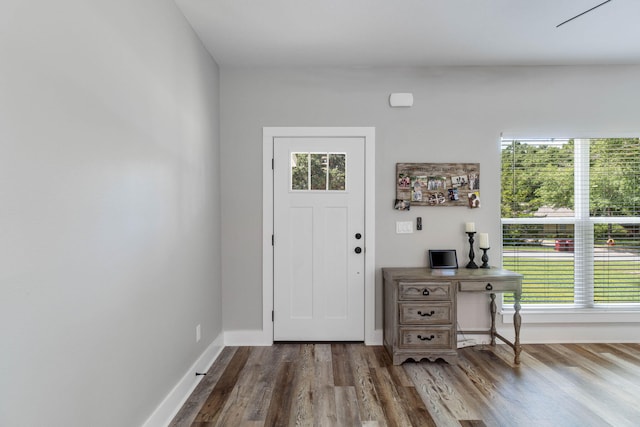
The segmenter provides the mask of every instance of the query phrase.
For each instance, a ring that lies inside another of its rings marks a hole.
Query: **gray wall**
[[[599,134],[638,131],[637,96],[640,91],[640,66],[613,66],[609,67],[530,67],[390,69],[258,69],[221,67],[221,147],[223,182],[223,282],[225,331],[261,329],[261,206],[259,197],[247,197],[247,190],[260,195],[262,146],[261,132],[262,126],[374,126],[376,130],[376,194],[377,328],[381,326],[379,267],[425,265],[425,250],[429,248],[456,248],[462,263],[466,261],[468,248],[463,230],[465,221],[474,221],[479,232],[488,232],[496,247],[500,237],[499,140],[501,131],[512,131],[553,137],[595,131]],[[416,207],[407,212],[393,211],[395,166],[396,162],[480,162],[482,209]],[[460,300],[460,322],[465,329],[482,326],[488,323],[487,309],[476,296],[461,295]],[[422,215],[426,229],[410,235],[395,235],[395,221],[412,220]],[[412,92],[416,101],[411,109],[390,109],[387,96],[393,92]],[[492,261],[499,263],[500,254],[490,251]]]
[[[5,0],[0,7],[0,324],[0,426],[140,426],[222,330],[220,261],[219,98],[219,70],[172,1],[38,1]],[[195,343],[195,324],[202,324],[202,341]]]

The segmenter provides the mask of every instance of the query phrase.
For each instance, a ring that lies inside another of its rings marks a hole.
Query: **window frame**
[[[504,224],[573,224],[575,233],[581,233],[580,239],[575,239],[574,253],[581,251],[585,256],[575,257],[574,272],[580,268],[588,268],[588,277],[579,283],[574,283],[575,296],[574,304],[522,304],[521,313],[524,323],[577,323],[640,323],[640,303],[628,303],[594,304],[593,297],[595,287],[593,277],[593,239],[594,225],[600,223],[609,223],[620,224],[640,222],[640,217],[591,217],[589,211],[589,193],[584,191],[584,185],[589,186],[589,140],[604,138],[640,138],[640,132],[635,133],[608,133],[604,136],[600,136],[580,134],[569,137],[553,137],[557,139],[573,139],[576,143],[574,154],[574,217],[557,218],[503,218],[500,214],[500,250],[503,257],[504,239],[502,235]],[[502,170],[502,148],[504,140],[540,141],[551,140],[551,138],[532,137],[528,135],[502,133],[499,143],[500,170]],[[502,302],[499,311],[505,324],[513,323],[514,308],[510,304]]]

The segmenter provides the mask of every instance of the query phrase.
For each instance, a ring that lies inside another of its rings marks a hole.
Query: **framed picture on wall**
[[[396,163],[396,200],[395,205],[396,209],[403,210],[407,203],[413,206],[436,206],[440,207],[457,206],[476,208],[480,208],[480,163]]]

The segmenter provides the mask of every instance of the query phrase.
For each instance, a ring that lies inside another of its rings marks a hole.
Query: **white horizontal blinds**
[[[506,268],[524,275],[522,304],[575,304],[575,236],[574,229],[575,213],[573,209],[574,195],[574,146],[572,140],[537,139],[533,140],[502,140],[502,206],[503,228],[503,264]],[[505,295],[505,301],[509,302],[509,297]]]
[[[640,303],[640,264],[638,257],[640,250],[637,234],[630,234],[625,227],[637,228],[637,225],[624,225],[608,223],[609,224],[596,224],[594,228],[595,251],[594,256],[594,304]],[[605,239],[611,239],[612,243],[608,246]]]
[[[546,224],[503,224],[503,264],[504,268],[524,274],[522,304],[574,304],[574,241],[573,224]],[[505,302],[513,302],[512,296],[505,295]]]
[[[574,267],[575,275],[575,304],[582,307],[589,307],[593,305],[593,227],[589,220],[589,203],[590,195],[588,181],[589,183],[590,165],[589,161],[590,143],[589,139],[574,139],[573,143],[574,147],[574,204],[573,208],[575,221],[574,226],[575,233],[574,240],[575,263]]]
[[[564,215],[568,212],[573,215],[573,210],[567,211],[566,207],[573,207],[573,140],[542,139],[530,140],[506,140],[502,139],[502,218],[542,217]],[[559,213],[554,211],[554,207],[560,209]]]
[[[590,208],[591,216],[598,217],[640,217],[640,141],[636,138],[610,138],[608,139],[591,139],[589,152],[591,168],[589,186],[591,194],[590,201]]]
[[[589,210],[594,224],[592,233],[593,243],[593,304],[640,303],[640,142],[637,138],[611,139],[592,139],[590,145],[590,172],[589,183],[590,195]]]
[[[640,304],[640,142],[637,138],[610,139],[526,140],[502,140],[502,209],[504,266],[524,274],[523,302],[531,304],[574,304],[578,307],[590,307],[606,304]]]

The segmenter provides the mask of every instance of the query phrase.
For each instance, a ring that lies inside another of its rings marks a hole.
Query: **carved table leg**
[[[492,347],[496,345],[495,337],[496,339],[496,323],[495,325],[496,312],[497,310],[495,301],[496,295],[493,293],[491,293],[490,296],[491,301],[490,302],[491,325],[490,331],[491,343]]]
[[[520,339],[521,317],[520,312],[521,306],[520,302],[521,296],[517,291],[514,295],[515,302],[514,307],[515,310],[513,319],[515,332],[514,351],[515,354],[514,361],[515,364],[520,364],[520,355],[522,348],[520,343]]]

